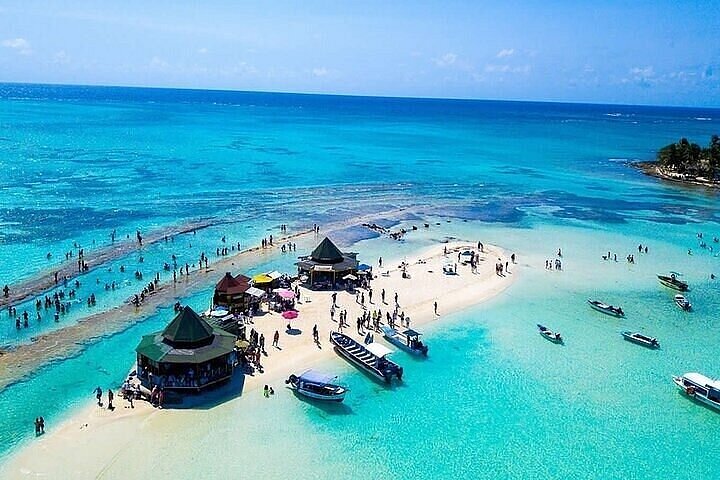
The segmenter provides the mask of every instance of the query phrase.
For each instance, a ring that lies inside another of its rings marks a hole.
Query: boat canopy
[[[409,337],[419,337],[421,334],[418,332],[411,329],[408,329],[404,331],[403,334]]]
[[[255,297],[262,297],[265,293],[264,291],[258,288],[254,287],[250,287],[247,291],[248,294]]]
[[[371,353],[379,357],[383,357],[394,352],[392,350],[379,343],[372,342],[364,347]]]
[[[300,375],[299,378],[302,381],[313,383],[323,384],[327,384],[331,382],[336,377],[312,369],[308,370]]]
[[[683,377],[690,381],[703,386],[710,387],[716,390],[720,390],[720,381],[718,380],[712,379],[706,376],[696,372],[686,373]]]

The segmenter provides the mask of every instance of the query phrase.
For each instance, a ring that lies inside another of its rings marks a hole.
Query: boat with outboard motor
[[[688,396],[717,410],[720,410],[720,381],[695,372],[691,372],[680,376],[673,376],[673,381],[681,391],[682,391]]]
[[[675,304],[680,308],[685,311],[689,311],[693,308],[691,304],[684,295],[680,294],[676,294],[678,295],[675,295],[674,300]]]
[[[335,347],[336,352],[341,356],[370,374],[375,377],[387,383],[391,383],[393,376],[399,381],[402,381],[403,368],[385,357],[393,351],[378,343],[371,343],[363,345],[345,334],[331,330],[330,335],[330,341]]]
[[[299,376],[292,374],[285,382],[288,387],[297,393],[306,397],[316,400],[342,402],[347,392],[347,388],[333,383],[337,376],[328,375],[314,370],[307,370]]]
[[[588,304],[594,309],[602,313],[613,316],[618,317],[624,317],[625,313],[621,307],[617,307],[595,300],[588,299]]]
[[[685,281],[679,280],[676,273],[672,273],[668,276],[664,275],[657,275],[659,282],[663,285],[669,288],[683,292],[689,290],[689,285]]]
[[[401,332],[389,326],[381,326],[381,330],[386,340],[401,349],[415,355],[427,356],[428,350],[428,346],[421,341],[420,338],[421,333],[411,329],[407,329]]]
[[[659,348],[660,344],[656,338],[647,336],[638,332],[624,331],[621,334],[625,340],[650,348]]]
[[[554,332],[549,329],[541,324],[536,324],[539,330],[539,334],[548,340],[554,343],[561,344],[564,340],[559,332]]]

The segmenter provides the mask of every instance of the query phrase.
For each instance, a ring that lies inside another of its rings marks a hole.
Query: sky
[[[30,0],[1,0],[0,5],[0,82],[118,85],[397,96],[704,106],[720,107],[720,0],[556,1],[511,0],[498,2],[445,0],[263,1],[223,0],[188,1]]]

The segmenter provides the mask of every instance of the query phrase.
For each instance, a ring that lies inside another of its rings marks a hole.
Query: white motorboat
[[[720,410],[720,380],[712,379],[699,373],[691,372],[680,376],[673,376],[673,380],[677,387],[688,396],[717,410]]]
[[[420,340],[420,333],[411,329],[407,329],[401,332],[389,326],[382,326],[381,329],[385,338],[391,343],[399,348],[412,354],[426,356],[428,352],[428,346]]]
[[[689,311],[693,308],[691,304],[684,295],[680,294],[676,294],[678,295],[675,295],[674,300],[675,304],[680,308],[685,311]]]
[[[308,370],[300,375],[291,375],[286,381],[287,386],[299,394],[312,399],[324,401],[343,402],[348,388],[332,383],[337,377],[312,370]]]

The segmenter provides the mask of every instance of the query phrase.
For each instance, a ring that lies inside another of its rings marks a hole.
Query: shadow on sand
[[[166,409],[188,409],[209,410],[234,398],[242,396],[245,378],[245,374],[238,369],[228,381],[222,384],[203,392],[199,393],[174,394],[169,399],[166,394],[166,400],[163,406]]]

